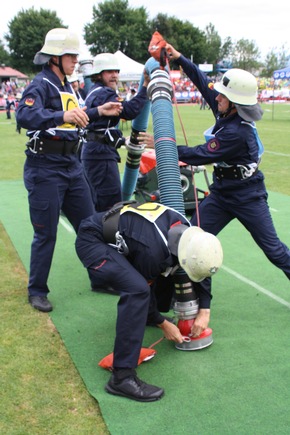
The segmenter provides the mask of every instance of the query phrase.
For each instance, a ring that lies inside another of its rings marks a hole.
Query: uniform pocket
[[[45,200],[40,200],[30,199],[29,204],[30,208],[30,212],[31,222],[35,230],[36,231],[42,229],[49,229],[50,225],[50,217],[48,209],[49,209],[49,201]]]

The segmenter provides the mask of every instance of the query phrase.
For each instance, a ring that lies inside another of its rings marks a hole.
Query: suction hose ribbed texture
[[[173,208],[185,215],[185,209],[180,177],[180,171],[178,163],[178,156],[176,144],[172,103],[172,85],[167,71],[163,70],[156,70],[152,75],[150,83],[148,87],[148,93],[150,94],[152,105],[152,115],[157,167],[157,173],[158,185],[160,193],[160,202],[165,205]]]
[[[139,131],[145,132],[147,129],[151,106],[151,102],[148,100],[139,115],[132,121],[132,132],[127,147],[127,155],[122,184],[122,197],[123,201],[130,200],[135,190],[138,177],[139,170],[142,153],[144,151],[144,147],[138,145],[137,137]],[[150,73],[154,68],[159,67],[159,63],[153,58],[149,58],[145,65],[146,72],[150,77]],[[138,91],[142,88],[144,81],[143,73],[140,80]]]
[[[148,87],[148,93],[152,103],[152,115],[157,168],[157,176],[161,203],[175,209],[185,216],[185,208],[180,176],[180,172],[174,125],[174,120],[172,104],[172,85],[167,70],[155,70],[151,76],[151,80]],[[183,302],[186,294],[189,300],[196,300],[196,296],[194,292],[190,281],[187,275],[183,269],[179,268],[175,273],[175,293],[176,301]]]

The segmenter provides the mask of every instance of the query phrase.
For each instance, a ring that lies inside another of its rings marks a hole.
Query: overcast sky
[[[150,18],[155,17],[159,12],[184,20],[188,20],[196,27],[203,31],[209,23],[212,23],[223,41],[229,35],[234,42],[242,38],[255,41],[262,54],[262,58],[273,48],[279,49],[284,45],[288,52],[290,51],[289,34],[289,18],[290,7],[288,1],[283,6],[283,2],[274,3],[267,0],[243,0],[239,2],[231,0],[155,0],[128,0],[129,6],[135,8],[142,6],[146,8]],[[69,0],[50,0],[46,3],[42,0],[14,0],[10,3],[2,4],[0,15],[0,38],[4,43],[3,34],[8,31],[8,22],[15,17],[19,11],[31,8],[33,3],[36,10],[41,8],[55,11],[64,24],[70,27],[82,35],[84,25],[92,21],[92,7],[102,1],[94,0],[75,1]]]

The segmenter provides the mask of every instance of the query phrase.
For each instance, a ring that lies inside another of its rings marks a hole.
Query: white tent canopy
[[[140,79],[144,69],[144,65],[135,61],[127,56],[119,50],[113,54],[117,57],[120,67],[119,81],[140,81]]]

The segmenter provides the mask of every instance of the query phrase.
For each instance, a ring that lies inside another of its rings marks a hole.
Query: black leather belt
[[[235,180],[239,180],[246,179],[256,174],[258,170],[258,167],[254,169],[249,166],[245,165],[234,165],[229,167],[221,166],[214,166],[214,172],[218,180],[226,179]]]
[[[118,227],[121,209],[126,205],[138,206],[140,204],[135,200],[126,200],[128,201],[123,201],[115,204],[111,209],[104,213],[102,218],[103,230],[103,235],[106,243],[116,244],[116,232],[118,231]]]
[[[103,143],[107,143],[106,137],[105,134],[93,132],[94,131],[89,131],[91,132],[87,132],[86,136],[86,140],[89,141],[98,141]]]
[[[111,146],[115,148],[119,148],[121,145],[125,144],[125,138],[122,136],[116,131],[112,130],[109,134],[100,133],[92,131],[87,131],[86,135],[85,137],[87,141],[98,142]]]
[[[73,154],[77,153],[79,146],[79,140],[70,141],[52,140],[40,138],[41,139],[33,141],[27,143],[27,147],[33,152],[39,154],[57,154],[66,155]]]

